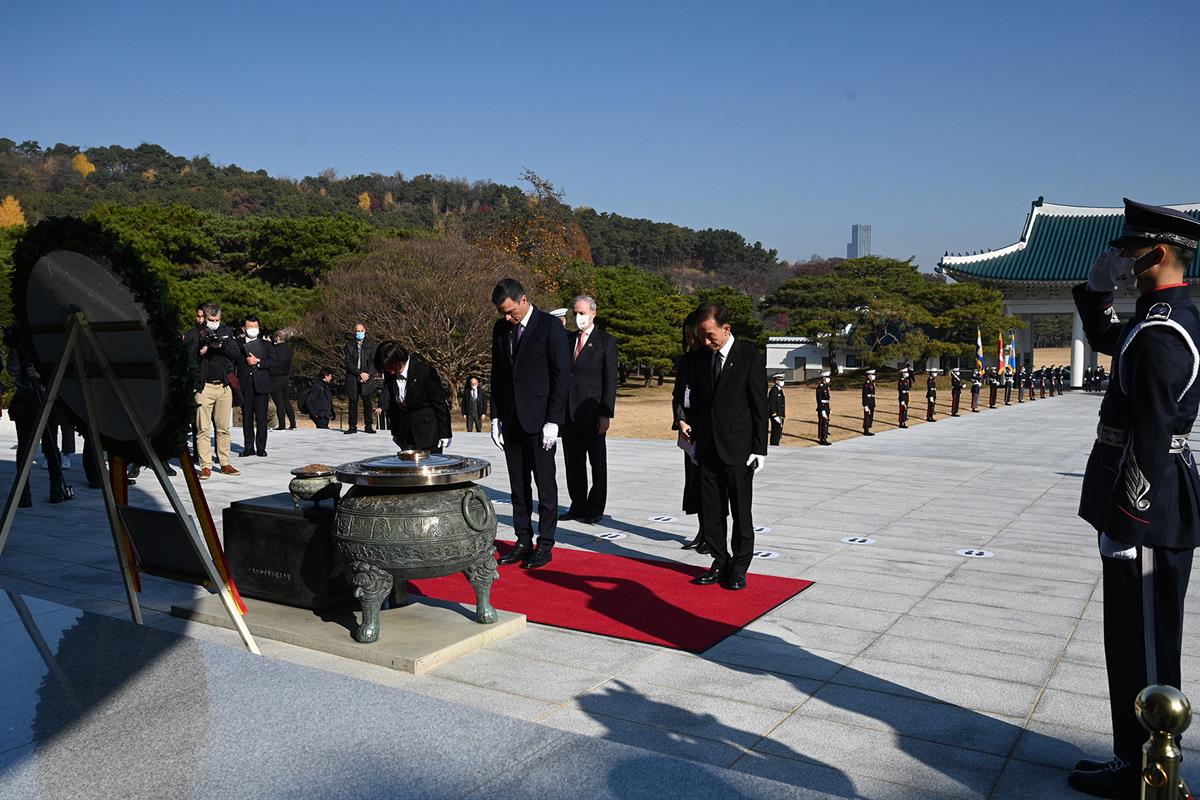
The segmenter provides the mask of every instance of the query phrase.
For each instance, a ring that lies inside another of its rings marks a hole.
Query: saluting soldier
[[[982,373],[977,369],[973,371],[971,382],[971,409],[972,413],[979,413],[979,399],[983,381]]]
[[[926,421],[933,422],[937,421],[935,416],[936,408],[937,388],[936,377],[939,372],[937,368],[927,369],[927,390],[926,394],[927,404],[927,412]]]
[[[1012,392],[1014,379],[1011,366],[1006,365],[1004,371],[1003,385],[1004,387],[1004,405],[1007,406],[1011,405]]]
[[[820,445],[830,445],[829,437],[830,427],[831,394],[829,385],[831,374],[828,370],[821,374],[821,380],[816,390],[816,398],[818,421],[818,436]]]
[[[1068,779],[1073,788],[1102,797],[1139,797],[1141,747],[1147,736],[1135,717],[1134,700],[1141,688],[1156,683],[1181,688],[1181,652],[1185,597],[1195,549],[1200,543],[1200,477],[1187,441],[1200,405],[1200,355],[1200,315],[1190,297],[1184,273],[1195,259],[1200,236],[1200,222],[1177,210],[1126,201],[1123,233],[1093,263],[1087,283],[1073,288],[1076,306],[1092,349],[1112,356],[1112,377],[1100,408],[1100,422],[1083,481],[1079,515],[1097,530],[1103,574],[1104,639],[1113,729],[1113,758],[1108,761],[1080,761]],[[1139,294],[1132,317],[1121,325],[1113,308],[1114,289],[1135,283]]]
[[[861,389],[863,413],[863,435],[868,436],[876,435],[871,431],[876,403],[875,369],[868,369],[865,373],[866,378]]]
[[[776,374],[773,378],[773,384],[768,394],[768,411],[770,422],[770,446],[780,446],[783,433],[783,425],[785,417],[784,374]]]
[[[989,408],[996,408],[998,391],[1000,382],[995,367],[987,369],[987,379],[989,387]]]
[[[907,367],[901,369],[897,386],[898,392],[898,416],[899,422],[898,427],[903,429],[908,427],[907,422],[909,398],[909,393],[912,383]]]
[[[951,413],[952,418],[960,416],[959,412],[961,399],[961,395],[963,390],[963,381],[960,376],[958,367],[950,369],[952,402]]]

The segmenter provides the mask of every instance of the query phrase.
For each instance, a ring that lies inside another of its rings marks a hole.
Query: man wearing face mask
[[[617,385],[617,349],[613,337],[595,325],[597,307],[594,298],[582,295],[574,298],[572,305],[576,331],[568,334],[568,343],[572,356],[570,382],[562,440],[570,507],[559,519],[574,519],[587,524],[599,523],[604,514],[607,496],[606,434],[614,414]],[[589,492],[587,465],[591,466],[591,488]]]
[[[274,363],[274,345],[267,339],[260,336],[260,324],[257,316],[249,315],[245,318],[243,352],[239,365],[239,378],[243,400],[242,409],[244,444],[241,456],[267,457],[266,446],[269,428],[268,419],[268,406],[272,385],[270,370]]]
[[[830,446],[829,436],[830,432],[831,400],[830,380],[832,371],[824,371],[821,375],[821,379],[815,391],[818,428],[818,444],[824,446]]]
[[[1124,229],[1092,266],[1087,283],[1073,287],[1076,306],[1092,349],[1112,356],[1112,377],[1101,405],[1097,433],[1083,480],[1079,514],[1097,530],[1103,577],[1104,640],[1113,730],[1113,759],[1106,761],[1081,760],[1068,778],[1073,788],[1101,797],[1137,797],[1140,783],[1140,752],[1147,735],[1135,718],[1134,701],[1139,690],[1152,683],[1180,687],[1184,603],[1195,548],[1200,544],[1200,477],[1187,441],[1200,404],[1200,353],[1200,316],[1190,297],[1184,274],[1193,265],[1200,236],[1200,222],[1175,209],[1143,205],[1126,199]],[[1134,286],[1139,294],[1133,316],[1122,324],[1113,308],[1114,289]]]
[[[768,411],[770,418],[770,434],[769,445],[778,447],[781,443],[786,410],[786,399],[784,394],[785,376],[777,373],[773,378],[773,384],[768,393]]]
[[[361,400],[365,433],[375,434],[374,419],[373,396],[378,387],[372,373],[375,357],[376,343],[367,335],[365,325],[358,323],[353,328],[353,338],[344,345],[343,355],[346,391],[348,403],[348,426],[344,433],[348,434],[357,433],[358,405]]]
[[[200,468],[199,479],[211,478],[213,451],[211,436],[214,426],[216,430],[216,451],[221,474],[236,476],[241,472],[232,465],[230,452],[233,397],[230,376],[236,374],[237,366],[242,359],[242,350],[231,329],[221,323],[221,306],[212,303],[204,305],[205,327],[196,340],[196,353],[199,363],[199,378],[195,398],[197,404],[196,441]]]

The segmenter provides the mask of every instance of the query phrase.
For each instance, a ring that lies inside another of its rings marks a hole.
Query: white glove
[[[439,439],[438,443],[438,447],[443,450],[450,448],[452,443],[452,437],[448,437],[450,438]]]
[[[751,454],[745,465],[755,472],[761,472],[765,465],[766,455]]]
[[[1130,287],[1136,282],[1132,272],[1132,267],[1134,259],[1122,257],[1119,250],[1115,248],[1108,248],[1097,256],[1090,268],[1088,278],[1087,286],[1089,290],[1099,292],[1110,292],[1119,287]]]
[[[503,449],[504,447],[504,440],[502,432],[502,425],[500,419],[493,419],[491,427],[491,438],[493,442],[498,448]]]
[[[868,406],[863,406],[863,409],[864,413],[869,413],[870,409]]]
[[[1111,538],[1105,533],[1101,533],[1099,540],[1099,548],[1102,556],[1118,560],[1135,560],[1138,554],[1138,550],[1137,546],[1128,546]]]
[[[558,425],[554,423],[547,423],[543,426],[542,437],[542,446],[544,450],[550,450],[554,448],[558,434]]]
[[[829,412],[827,411],[821,411],[820,414],[822,419],[828,419],[829,417]]]

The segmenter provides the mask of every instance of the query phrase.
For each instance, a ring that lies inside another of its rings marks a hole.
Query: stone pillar
[[[1073,322],[1070,373],[1071,388],[1077,389],[1082,388],[1083,372],[1086,365],[1086,353],[1087,343],[1081,318],[1077,311],[1072,314]]]

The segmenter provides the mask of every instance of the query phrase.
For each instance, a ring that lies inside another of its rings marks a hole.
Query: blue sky
[[[1083,205],[1119,205],[1123,195],[1154,203],[1200,202],[1199,2],[634,2],[282,3],[86,2],[62,3],[16,0],[5,6],[0,42],[9,75],[0,105],[0,137],[87,145],[157,143],[176,153],[298,178],[332,167],[339,173],[432,174],[514,183],[528,166],[565,189],[568,203],[695,227],[730,227],[792,259],[844,255],[851,223],[870,223],[875,251],[933,266],[942,252],[1003,246],[1016,240],[1032,199]]]

